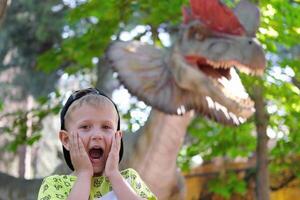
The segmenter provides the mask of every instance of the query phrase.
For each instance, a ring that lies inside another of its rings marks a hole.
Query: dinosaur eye
[[[198,32],[195,34],[195,39],[199,40],[203,40],[203,35]]]
[[[248,43],[250,45],[253,43],[252,40],[249,40]]]

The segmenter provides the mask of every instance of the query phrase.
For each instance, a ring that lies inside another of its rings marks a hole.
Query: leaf
[[[43,136],[39,133],[36,133],[34,134],[28,138],[27,137],[26,144],[27,144],[31,146],[36,142],[40,140],[39,139]]]
[[[0,99],[0,111],[2,111],[4,107],[4,103],[2,99]]]

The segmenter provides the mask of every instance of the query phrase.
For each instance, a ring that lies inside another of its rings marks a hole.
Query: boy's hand
[[[92,177],[93,175],[93,167],[88,155],[85,149],[81,139],[78,134],[77,132],[74,132],[70,134],[70,153],[71,159],[76,175],[80,175],[83,174]]]
[[[110,151],[106,162],[104,174],[109,178],[114,175],[116,175],[119,171],[118,165],[119,163],[119,154],[121,143],[122,132],[121,131],[117,131],[114,136],[112,140],[112,143]]]

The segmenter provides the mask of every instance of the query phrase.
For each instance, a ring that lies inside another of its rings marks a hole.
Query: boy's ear
[[[69,134],[68,132],[64,130],[60,130],[59,134],[59,138],[63,146],[68,150],[69,150]]]

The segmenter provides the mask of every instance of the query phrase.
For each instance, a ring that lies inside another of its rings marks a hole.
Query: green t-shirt
[[[72,175],[52,175],[44,179],[40,188],[38,196],[38,200],[42,200],[67,199],[68,196],[77,178],[76,176]],[[130,168],[125,170],[121,171],[121,174],[126,181],[139,196],[146,199],[151,200],[155,200],[157,199],[154,194],[153,194],[142,180],[137,172]],[[107,177],[102,176],[98,177],[93,177],[92,179],[91,190],[89,200],[99,199],[105,199],[105,197],[108,199],[116,199],[112,191],[112,187]]]

